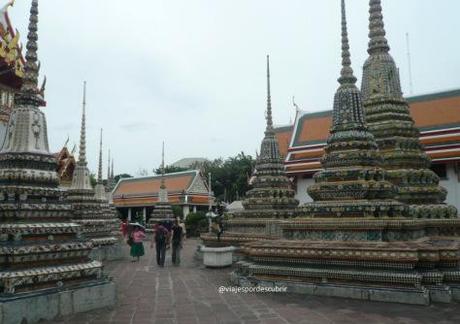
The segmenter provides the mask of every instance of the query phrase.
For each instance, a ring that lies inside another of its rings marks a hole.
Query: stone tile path
[[[52,323],[79,324],[133,324],[156,323],[164,324],[175,323],[182,324],[207,323],[254,323],[268,324],[289,323],[303,324],[310,323],[371,323],[460,323],[460,304],[441,304],[426,307],[383,303],[375,303],[352,300],[295,295],[283,293],[263,294],[237,294],[229,293],[219,294],[218,286],[232,286],[229,282],[229,273],[232,269],[214,270],[204,268],[192,258],[197,244],[197,240],[187,240],[183,253],[183,264],[179,267],[172,267],[169,253],[167,254],[167,267],[161,269],[156,266],[152,250],[146,245],[146,256],[138,263],[133,263],[128,259],[121,261],[107,263],[106,269],[118,284],[118,305],[113,309],[105,309],[61,319]]]

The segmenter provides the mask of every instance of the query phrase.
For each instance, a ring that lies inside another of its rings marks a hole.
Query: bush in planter
[[[195,213],[191,213],[187,215],[185,223],[188,238],[189,237],[198,237],[200,234],[208,231],[208,221],[206,217],[206,213],[204,212],[199,211]]]

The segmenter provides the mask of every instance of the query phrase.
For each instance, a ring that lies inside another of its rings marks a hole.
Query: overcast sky
[[[60,149],[69,134],[71,142],[78,142],[83,79],[88,81],[87,152],[90,168],[93,172],[97,166],[99,128],[104,128],[104,147],[110,146],[115,158],[115,174],[125,172],[135,175],[139,169],[152,169],[161,163],[161,141],[166,141],[166,164],[184,157],[203,157],[212,158],[233,156],[241,151],[253,155],[260,145],[265,124],[264,113],[266,106],[265,55],[270,53],[271,61],[273,114],[275,125],[288,124],[295,112],[291,102],[293,94],[299,106],[305,110],[316,111],[331,109],[340,68],[340,0],[334,0],[86,0],[40,0],[39,55],[42,65],[41,74],[48,77],[46,96],[48,104],[46,108],[50,146],[54,152]],[[419,94],[460,87],[460,19],[460,0],[383,0],[383,11],[391,52],[399,67],[405,95],[409,95],[408,61],[405,33],[409,32],[412,61],[414,93]],[[348,24],[353,67],[360,83],[363,62],[367,56],[368,0],[347,0]],[[21,39],[25,44],[30,0],[18,0],[9,12],[13,25],[21,32]],[[108,153],[104,150],[104,169]]]

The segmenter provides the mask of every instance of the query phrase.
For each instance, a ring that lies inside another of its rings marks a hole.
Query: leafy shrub
[[[186,218],[185,223],[188,238],[189,237],[198,237],[200,234],[208,231],[208,221],[206,217],[206,213],[201,211],[197,211],[199,212],[188,214]]]

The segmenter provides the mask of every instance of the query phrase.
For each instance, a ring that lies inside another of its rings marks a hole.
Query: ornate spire
[[[244,209],[253,210],[253,212],[248,212],[249,218],[255,210],[264,210],[265,212],[275,210],[284,210],[289,214],[291,209],[297,206],[298,202],[294,197],[294,192],[290,187],[290,183],[285,173],[284,168],[283,161],[280,156],[278,144],[273,127],[271,99],[269,56],[267,54],[267,95],[266,126],[265,135],[262,141],[261,146],[260,153],[257,157],[255,168],[255,177],[253,183],[253,188],[246,193],[246,198],[243,202]]]
[[[269,133],[273,133],[273,127],[272,112],[271,99],[270,78],[270,76],[269,55],[267,55],[267,101],[266,122],[267,122],[266,129],[266,134]]]
[[[111,165],[111,170],[110,177],[113,182],[114,178],[114,159],[112,156]]]
[[[71,189],[78,190],[86,190],[93,191],[90,181],[89,171],[87,167],[86,152],[86,81],[84,81],[83,88],[82,116],[81,121],[80,141],[79,152],[79,156],[76,168],[74,170]]]
[[[360,91],[355,84],[357,80],[353,73],[353,70],[351,66],[350,51],[347,28],[345,4],[345,0],[341,0],[341,32],[342,67],[338,81],[340,85],[335,94],[333,110],[333,126],[332,131],[351,129],[356,129],[356,127],[364,128],[364,120],[362,104]]]
[[[164,150],[164,140],[162,146],[162,153],[161,176],[161,181],[160,188],[158,194],[158,203],[156,204],[149,221],[152,224],[162,220],[169,219],[174,219],[174,214],[171,206],[168,202],[168,193],[165,182],[165,173]]]
[[[26,61],[24,68],[24,75],[21,90],[15,98],[15,102],[20,105],[24,105],[29,104],[36,107],[40,106],[42,102],[39,96],[38,82],[39,66],[37,53],[38,47],[37,43],[38,39],[37,28],[38,20],[38,0],[33,0],[31,5],[26,48],[26,53],[25,57]]]
[[[46,122],[46,118],[39,108],[43,101],[38,92],[38,78],[39,66],[37,56],[37,44],[38,36],[37,32],[38,14],[38,0],[33,0],[32,5],[30,10],[29,29],[26,46],[27,50],[25,57],[26,61],[24,68],[23,84],[19,93],[15,95],[15,103],[10,116],[6,136],[2,148],[2,152],[25,152],[45,154],[49,154],[49,149]]]
[[[100,134],[100,147],[99,154],[98,171],[98,175],[97,182],[98,184],[102,184],[103,183],[102,176],[102,168],[103,170],[102,161],[102,140],[103,130],[101,127]]]
[[[108,200],[107,199],[105,192],[105,187],[103,183],[103,169],[102,160],[103,156],[102,149],[102,140],[103,130],[101,127],[100,134],[100,145],[98,167],[98,174],[97,183],[95,187],[95,195],[96,199],[104,201]]]
[[[351,66],[351,59],[348,35],[347,28],[346,14],[345,7],[345,0],[341,0],[341,20],[342,18],[341,25],[342,31],[341,36],[342,40],[342,65],[341,74],[338,80],[341,85],[348,84],[355,84],[357,80],[353,73],[353,70]]]
[[[167,203],[168,201],[168,194],[165,182],[165,172],[164,153],[164,142],[163,140],[162,149],[162,156],[161,175],[161,181],[159,195],[159,202],[162,203]]]
[[[109,148],[108,150],[108,155],[107,170],[107,183],[109,182],[111,173],[110,169],[111,157],[111,153]]]
[[[82,111],[81,124],[80,139],[79,154],[79,158],[78,163],[84,165],[88,164],[87,163],[86,158],[86,81],[84,81],[83,88],[83,94]]]
[[[409,104],[404,98],[402,92],[399,71],[395,62],[390,53],[390,49],[385,34],[382,12],[381,0],[370,0],[369,5],[369,56],[363,66],[362,89],[362,94],[367,126],[376,139],[386,172],[385,178],[397,187],[397,200],[411,205],[410,210],[411,217],[417,218],[436,214],[440,218],[458,217],[454,207],[444,203],[446,197],[446,190],[439,185],[439,178],[430,168],[430,159],[424,151],[419,139],[419,131],[415,126],[414,121],[410,114]]]
[[[164,154],[164,142],[163,140],[162,147],[162,157],[161,174],[161,183],[160,188],[162,189],[166,189],[165,180],[165,171]]]
[[[387,40],[385,36],[386,35],[384,27],[383,17],[382,13],[381,0],[370,0],[369,6],[370,4],[369,15],[370,13],[369,22],[369,36],[370,40],[368,46],[368,53],[370,54],[378,52],[388,52],[390,48],[388,44]]]

